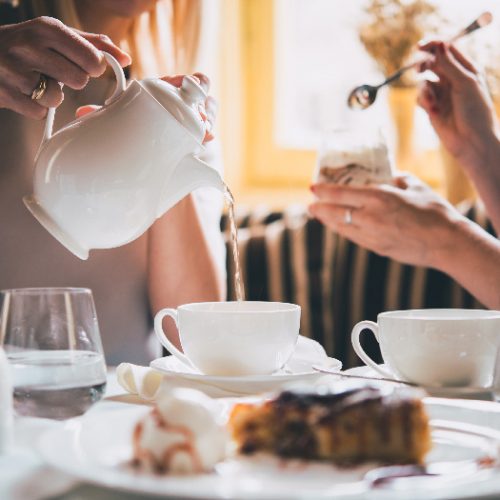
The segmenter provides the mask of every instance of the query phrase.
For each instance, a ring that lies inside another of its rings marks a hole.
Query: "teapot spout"
[[[173,173],[170,177],[163,193],[157,213],[157,217],[161,217],[165,212],[193,191],[201,187],[212,187],[217,189],[224,193],[226,189],[226,185],[217,170],[195,156],[191,154],[185,156],[177,166]]]

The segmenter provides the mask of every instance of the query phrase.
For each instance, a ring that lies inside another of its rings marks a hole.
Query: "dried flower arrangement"
[[[360,27],[359,38],[369,54],[374,59],[385,76],[389,76],[409,61],[410,57],[414,52],[417,43],[427,35],[434,32],[441,21],[437,7],[425,0],[371,0],[365,9],[368,20]],[[396,86],[411,86],[415,84],[414,76],[408,71],[405,76],[392,84]]]

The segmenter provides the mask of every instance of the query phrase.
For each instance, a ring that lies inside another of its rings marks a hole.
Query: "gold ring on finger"
[[[43,74],[40,74],[39,82],[32,92],[31,97],[32,100],[38,100],[42,98],[46,91],[47,87],[48,81],[47,77]]]

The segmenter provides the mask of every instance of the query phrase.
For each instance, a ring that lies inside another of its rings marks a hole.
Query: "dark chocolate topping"
[[[348,388],[339,392],[311,391],[306,391],[284,390],[275,400],[275,406],[293,406],[297,408],[306,409],[312,406],[324,406],[331,410],[338,406],[343,408],[364,403],[364,402],[382,398],[384,394],[379,389],[369,386],[359,388]]]

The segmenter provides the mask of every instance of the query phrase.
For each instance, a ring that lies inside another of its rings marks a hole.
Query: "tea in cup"
[[[378,315],[377,322],[363,321],[357,324],[352,331],[351,339],[354,350],[364,363],[382,376],[415,383],[419,385],[433,387],[464,387],[487,388],[492,386],[494,377],[498,350],[500,343],[500,312],[483,310],[439,309],[384,312]],[[382,368],[369,357],[360,344],[360,335],[365,330],[371,330],[379,344],[384,362],[390,372]]]
[[[293,354],[298,339],[300,322],[300,306],[292,304],[271,302],[235,301],[237,302],[220,302],[198,303],[183,305],[175,309],[163,309],[155,315],[155,333],[161,343],[169,352],[187,365],[204,374],[218,376],[242,376],[271,374],[282,368]],[[176,348],[167,337],[162,326],[163,319],[168,316],[173,317],[178,329],[183,352]]]

